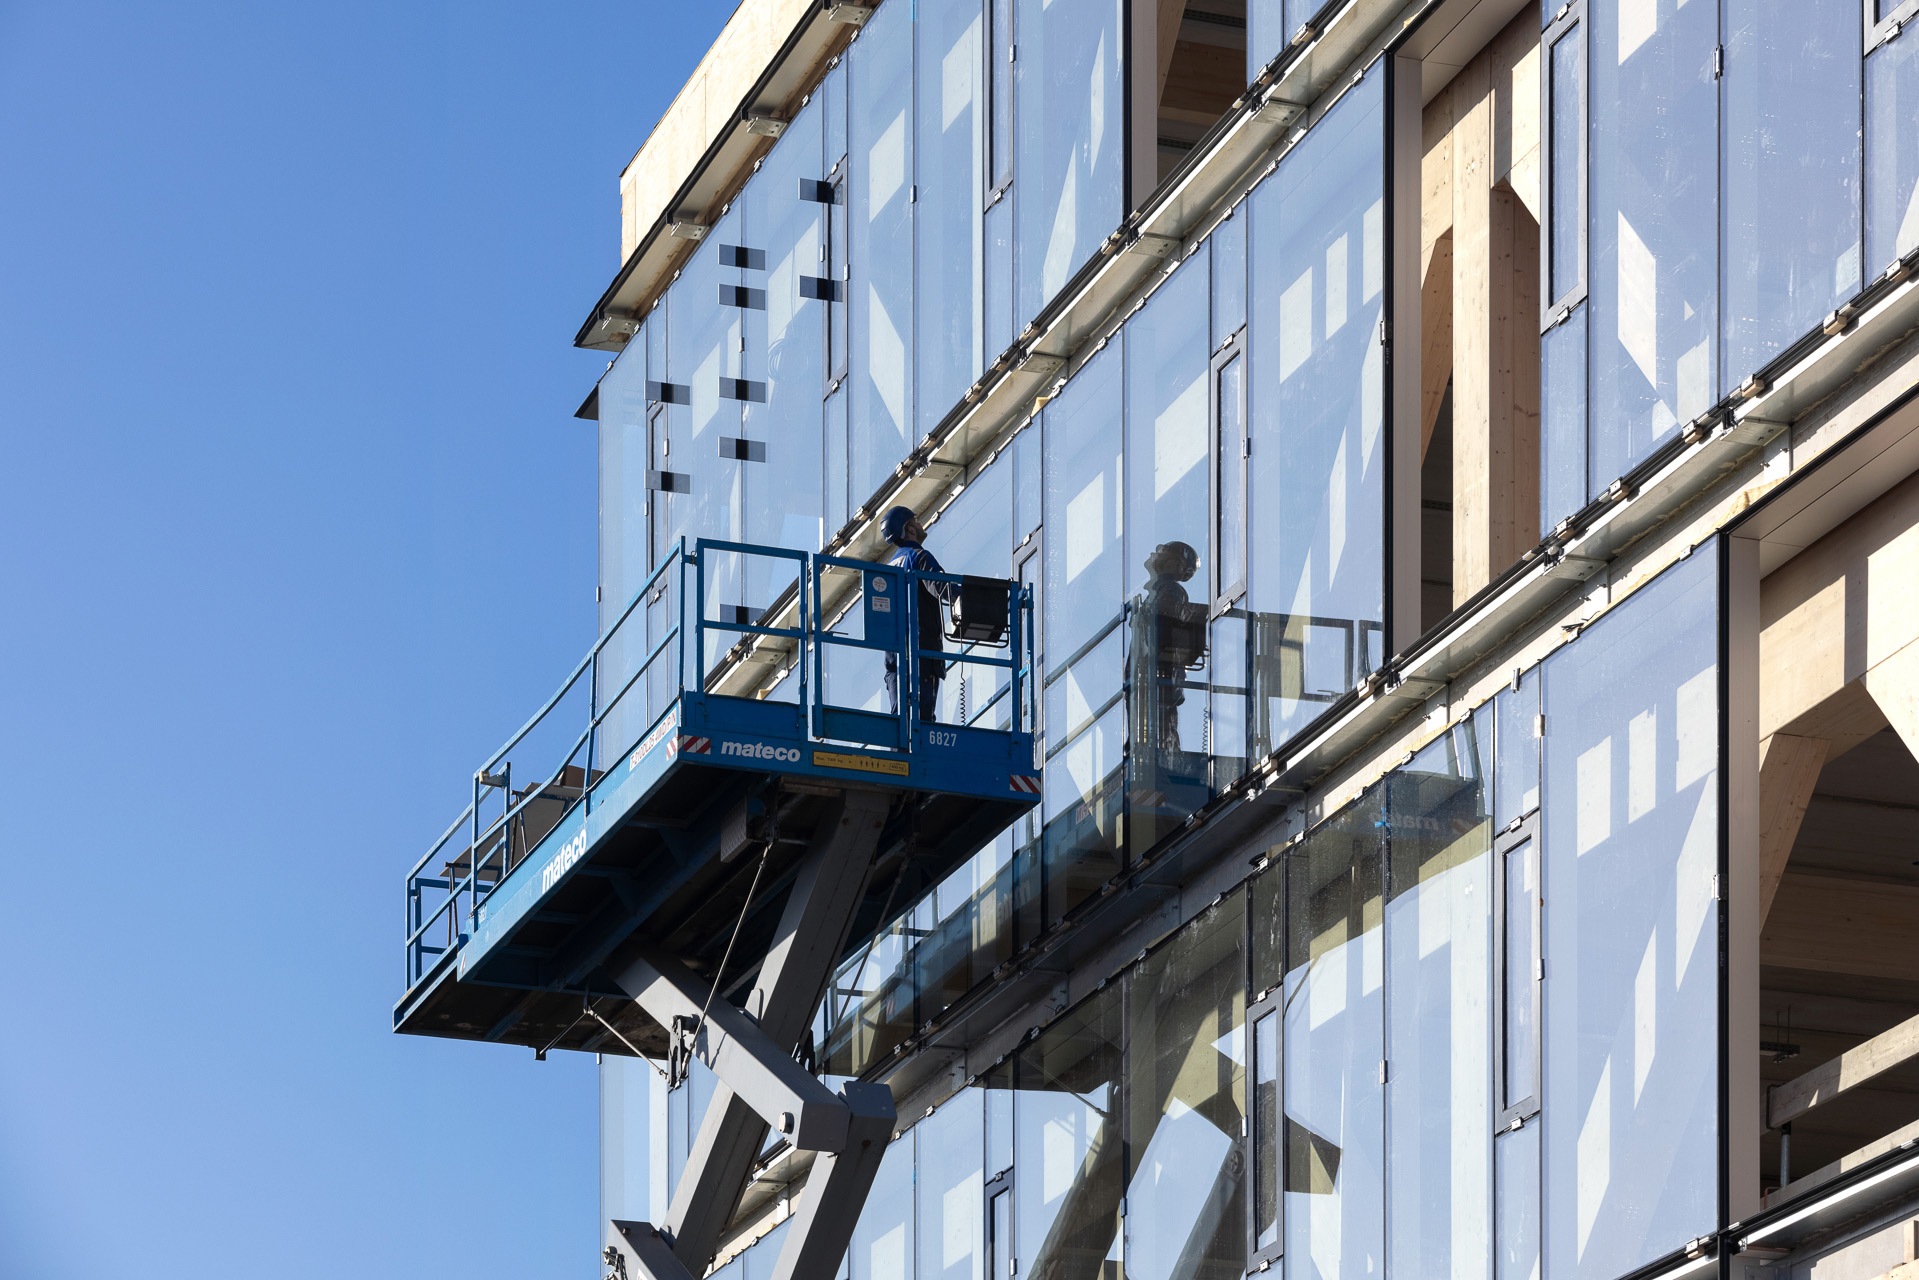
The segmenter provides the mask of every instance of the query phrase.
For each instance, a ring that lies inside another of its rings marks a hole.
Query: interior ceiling
[[[1919,887],[1919,766],[1895,732],[1887,728],[1824,766],[1793,848],[1785,878],[1768,919],[1768,929],[1793,923],[1779,916],[1795,911],[1794,876],[1808,874],[1890,886]],[[1834,967],[1819,970],[1770,964],[1762,941],[1761,1041],[1772,1047],[1762,1051],[1762,1080],[1766,1086],[1791,1080],[1919,1013],[1919,981]],[[1793,1122],[1792,1176],[1803,1176],[1919,1118],[1919,1062],[1915,1060],[1817,1108]],[[1916,949],[1910,932],[1884,940],[1861,932],[1833,950],[1861,956],[1861,970],[1879,967],[1870,959],[1887,946]],[[1767,1134],[1764,1172],[1769,1183],[1777,1170],[1777,1134]]]

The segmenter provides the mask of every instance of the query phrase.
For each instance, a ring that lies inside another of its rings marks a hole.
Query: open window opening
[[[1758,1025],[1746,1051],[1759,1055],[1760,1102],[1757,1185],[1771,1207],[1794,1202],[1865,1163],[1919,1138],[1919,951],[1911,925],[1919,910],[1919,616],[1911,607],[1910,557],[1919,545],[1919,476],[1909,476],[1772,569],[1760,582],[1757,851]]]
[[[1505,21],[1463,22],[1424,56],[1420,146],[1419,309],[1420,631],[1433,626],[1537,544],[1539,536],[1541,109],[1539,73],[1540,24],[1538,4],[1527,4]]]
[[[1152,168],[1150,185],[1155,186],[1171,173],[1231,105],[1246,84],[1247,0],[1156,0],[1156,166]]]
[[[1773,768],[1762,768],[1762,809],[1800,809],[1799,821],[1777,878],[1762,884],[1760,1071],[1768,1127],[1762,1141],[1761,1176],[1766,1193],[1783,1201],[1829,1181],[1849,1167],[1919,1134],[1919,952],[1910,925],[1919,904],[1919,763],[1892,727],[1872,731],[1835,758],[1816,763],[1821,741],[1844,747],[1846,741],[1777,734],[1767,748]],[[1877,707],[1854,698],[1853,714],[1871,723]],[[1787,752],[1799,757],[1796,768],[1782,769]]]

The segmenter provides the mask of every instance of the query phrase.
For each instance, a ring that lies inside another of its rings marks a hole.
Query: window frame
[[[1017,1231],[1016,1167],[1010,1165],[985,1179],[982,1184],[981,1211],[983,1216],[982,1231],[983,1250],[982,1271],[988,1280],[993,1280],[996,1265],[1000,1259],[999,1244],[994,1227],[994,1206],[999,1197],[1006,1196],[1006,1262],[1010,1265],[1003,1274],[1006,1280],[1017,1276],[1019,1259],[1015,1250]]]
[[[984,66],[985,109],[982,113],[984,144],[982,211],[990,209],[1004,198],[1012,187],[1016,129],[1013,64],[1016,54],[1014,0],[980,0],[985,38],[981,41]],[[1002,103],[1005,123],[1004,137],[998,137]]]
[[[1541,33],[1539,48],[1541,107],[1539,138],[1540,151],[1541,219],[1539,282],[1541,335],[1569,318],[1587,300],[1590,278],[1590,80],[1591,43],[1586,0],[1573,0],[1565,4]],[[1552,51],[1560,39],[1571,37],[1577,29],[1580,42],[1581,73],[1577,107],[1578,129],[1581,142],[1577,174],[1579,187],[1577,209],[1579,279],[1574,286],[1554,296],[1553,292],[1554,208],[1554,92],[1552,70]]]
[[[1535,807],[1496,834],[1492,843],[1495,932],[1493,951],[1493,1076],[1495,1133],[1518,1129],[1541,1113],[1543,1053],[1543,897],[1541,881],[1544,866],[1539,808]],[[1509,1105],[1507,1083],[1507,956],[1511,922],[1508,909],[1506,860],[1509,853],[1530,844],[1535,858],[1534,889],[1530,905],[1534,972],[1530,987],[1533,1034],[1531,1094]]]
[[[1867,57],[1880,46],[1898,37],[1904,28],[1919,18],[1919,0],[1907,0],[1902,4],[1896,5],[1888,16],[1881,18],[1877,16],[1878,0],[1861,0],[1864,26],[1863,52]]]
[[[1209,461],[1208,490],[1208,534],[1210,562],[1207,569],[1212,598],[1208,610],[1208,624],[1227,614],[1236,605],[1243,605],[1249,588],[1248,539],[1252,433],[1249,419],[1247,330],[1245,325],[1210,355],[1208,367],[1208,439]],[[1241,361],[1236,400],[1242,449],[1238,466],[1238,501],[1239,523],[1236,533],[1239,577],[1231,583],[1223,581],[1221,570],[1223,541],[1221,487],[1221,374],[1236,360]]]
[[[1246,1174],[1243,1190],[1247,1273],[1271,1270],[1284,1257],[1286,1216],[1284,1175],[1285,1171],[1284,972],[1273,987],[1265,992],[1249,992],[1258,998],[1249,1001],[1245,1015],[1245,1042],[1247,1058],[1246,1091],[1247,1104],[1241,1145]],[[1274,1108],[1277,1116],[1279,1138],[1274,1175],[1278,1180],[1275,1217],[1277,1237],[1274,1243],[1261,1249],[1257,1242],[1257,1192],[1259,1172],[1257,1165],[1257,1026],[1267,1016],[1275,1018]],[[1282,859],[1267,874],[1281,875],[1280,902],[1285,902],[1286,861]],[[1249,902],[1248,917],[1250,927],[1253,913]],[[1249,964],[1252,948],[1248,946]]]

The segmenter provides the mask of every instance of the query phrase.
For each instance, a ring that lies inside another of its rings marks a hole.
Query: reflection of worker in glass
[[[1196,667],[1204,658],[1205,607],[1192,604],[1183,584],[1191,579],[1199,566],[1195,548],[1180,540],[1158,544],[1143,563],[1149,577],[1138,604],[1135,619],[1135,686],[1139,691],[1140,722],[1136,727],[1136,741],[1151,743],[1164,753],[1181,750],[1177,714],[1185,698],[1182,682],[1187,671]]]
[[[940,563],[922,546],[926,531],[910,508],[899,505],[888,510],[881,519],[880,533],[898,549],[889,563],[913,572],[944,572]],[[957,593],[957,584],[921,581],[918,602],[918,624],[917,649],[938,650],[943,648],[941,601],[950,601]],[[947,665],[940,659],[921,659],[918,671],[919,719],[931,723],[937,719],[939,686]],[[899,682],[895,654],[887,653],[885,681],[890,705],[896,714],[900,707]]]

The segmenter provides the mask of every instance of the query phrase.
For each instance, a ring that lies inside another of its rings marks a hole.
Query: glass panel
[[[648,552],[649,472],[646,384],[646,342],[637,334],[601,379],[598,390],[600,634],[621,616],[651,568]],[[645,731],[647,721],[644,692],[628,694],[609,708],[608,703],[629,680],[647,652],[644,618],[634,618],[616,632],[602,650],[599,680],[600,711],[606,714],[599,737],[600,768],[623,751]]]
[[[1919,31],[1910,31],[1875,51],[1866,61],[1867,257],[1866,272],[1881,272],[1890,262],[1919,248]]]
[[[1717,912],[1713,884],[1719,856],[1716,558],[1709,549],[1671,569],[1599,619],[1546,662],[1544,697],[1553,732],[1545,744],[1543,892],[1546,904],[1545,1063],[1545,1271],[1550,1280],[1610,1280],[1713,1230],[1717,1196]]]
[[[949,572],[1006,579],[1011,577],[1012,459],[1002,458],[977,475],[929,526],[928,545]],[[968,663],[952,663],[940,688],[939,719],[944,723],[976,723],[989,728],[1006,728],[1011,709],[1001,691],[1011,687],[1003,669]],[[982,656],[1005,657],[1006,653],[981,649]]]
[[[1575,26],[1553,43],[1550,55],[1551,145],[1549,234],[1551,274],[1550,295],[1555,301],[1581,284],[1583,264],[1580,239],[1581,191],[1584,175],[1584,24]]]
[[[849,435],[848,410],[849,395],[842,389],[826,399],[824,410],[825,427],[824,464],[825,529],[829,538],[849,521],[851,511],[848,500],[848,457]]]
[[[1256,998],[1261,998],[1280,985],[1284,969],[1285,914],[1284,855],[1281,849],[1268,851],[1272,866],[1252,880],[1252,962],[1251,979]]]
[[[823,79],[820,94],[825,111],[823,161],[822,174],[828,173],[846,157],[848,133],[846,112],[847,102],[846,92],[847,70],[843,56]]]
[[[934,1115],[917,1123],[917,1280],[983,1280],[985,1267],[982,1152],[984,1090],[965,1089],[941,1105]]]
[[[847,1257],[849,1280],[898,1280],[911,1275],[913,1190],[915,1167],[914,1154],[916,1129],[911,1129],[889,1146],[856,1225]]]
[[[1542,338],[1541,529],[1548,534],[1560,522],[1585,506],[1588,498],[1587,463],[1587,337],[1589,306],[1581,305],[1569,319],[1550,329]]]
[[[823,458],[824,328],[828,303],[802,296],[801,279],[823,275],[824,205],[798,198],[800,181],[817,179],[822,113],[817,103],[802,108],[744,193],[747,238],[764,253],[765,271],[743,270],[750,286],[765,289],[765,310],[743,312],[749,324],[746,379],[765,383],[765,401],[745,404],[743,436],[763,451],[763,460],[738,463],[745,480],[744,528],[747,541],[810,551],[824,545]],[[789,562],[754,556],[747,561],[746,604],[751,608],[766,608],[794,585],[797,575]],[[761,330],[762,341],[754,341],[753,327]]]
[[[1321,4],[1324,0],[1247,0],[1246,13],[1248,28],[1247,82],[1251,81],[1273,58],[1286,48],[1291,38]]]
[[[852,331],[851,488],[855,504],[865,501],[892,472],[913,441],[911,368],[907,353],[913,349],[913,148],[911,112],[913,22],[909,6],[880,7],[862,30],[850,58],[850,170],[848,195],[852,232],[849,290]]]
[[[665,1218],[672,1190],[667,1168],[667,1091],[659,1072],[643,1060],[609,1055],[602,1058],[599,1071],[600,1097],[600,1217],[661,1223]]]
[[[1511,1109],[1536,1096],[1536,1066],[1539,1046],[1534,1003],[1539,955],[1535,911],[1538,892],[1537,848],[1531,839],[1502,853],[1504,897],[1502,908],[1504,939],[1502,1009],[1504,1032],[1503,1054],[1504,1092],[1500,1106]]]
[[[917,363],[918,435],[926,434],[951,410],[981,371],[981,192],[985,179],[984,133],[976,109],[981,93],[984,18],[978,3],[916,6],[914,13],[918,47],[917,251],[917,338],[913,345]]]
[[[1373,74],[1346,94],[1254,193],[1252,235],[1253,277],[1273,283],[1254,292],[1251,328],[1252,492],[1288,498],[1256,505],[1252,513],[1249,607],[1254,610],[1257,740],[1262,753],[1297,733],[1373,666],[1381,655],[1383,556],[1382,353],[1378,335],[1383,305],[1383,75]]]
[[[1044,524],[1051,532],[1046,541],[1046,642],[1050,661],[1063,666],[1073,661],[1080,649],[1118,617],[1123,597],[1120,545],[1122,369],[1119,347],[1111,346],[1087,362],[1045,411]]]
[[[1383,1111],[1379,1072],[1384,1055],[1382,993],[1382,918],[1383,862],[1377,828],[1383,816],[1377,788],[1353,806],[1319,826],[1287,856],[1288,962],[1284,983],[1285,1235],[1288,1280],[1341,1280],[1380,1275],[1383,1269]]]
[[[1012,834],[1005,831],[938,886],[926,905],[932,930],[915,946],[920,1019],[934,1018],[980,983],[990,979],[995,969],[1012,955],[1014,944]]]
[[[1441,1275],[1458,1280],[1485,1279],[1491,1271],[1493,1116],[1486,1084],[1490,1078],[1492,901],[1491,824],[1476,738],[1469,721],[1430,744],[1388,779],[1386,793],[1392,888],[1385,915],[1387,981],[1390,986],[1387,1105],[1389,1196],[1388,1269],[1396,1274]]]
[[[1119,984],[1112,984],[1057,1021],[1017,1058],[1015,1215],[1018,1272],[1028,1277],[1080,1277],[1097,1274],[1119,1229],[1123,1171],[1123,1132],[1118,1106],[1121,1074],[1122,1009]]]
[[[1214,397],[1217,425],[1216,527],[1214,541],[1217,558],[1217,586],[1221,599],[1231,599],[1230,593],[1242,586],[1245,575],[1245,515],[1244,511],[1246,442],[1244,412],[1244,360],[1236,354],[1217,370]]]
[[[1016,121],[1018,327],[1033,318],[1090,256],[1124,213],[1120,0],[1086,0],[1072,5],[1044,0],[1017,0]]]
[[[1248,645],[1249,619],[1243,610],[1235,608],[1215,620],[1210,629],[1210,649],[1212,656],[1212,681],[1208,699],[1208,719],[1203,750],[1210,756],[1212,789],[1217,792],[1229,786],[1244,773],[1249,749],[1247,717],[1247,692],[1252,680],[1253,657]]]
[[[1726,306],[1721,390],[1726,392],[1820,322],[1825,314],[1861,288],[1861,20],[1855,0],[1726,0],[1724,120]]]
[[[984,214],[984,262],[982,282],[982,305],[985,348],[982,360],[995,360],[1012,345],[1014,337],[1013,235],[1012,200],[1003,198]]]
[[[1057,742],[1077,736],[1108,709],[1121,694],[1124,634],[1116,624],[1072,666],[1050,681],[1045,696],[1047,721],[1053,731],[1052,741]]]
[[[1593,329],[1591,353],[1592,441],[1591,477],[1597,486],[1608,483],[1645,457],[1676,428],[1712,405],[1718,269],[1713,217],[1717,106],[1713,64],[1718,18],[1711,5],[1653,6],[1634,0],[1594,0],[1591,22],[1592,118],[1604,124],[1592,130],[1590,235]]]
[[[1013,0],[989,0],[987,7],[991,28],[986,50],[988,83],[991,96],[989,151],[990,155],[990,184],[994,189],[1002,188],[1012,180],[1014,160],[1013,129]]]
[[[1012,1167],[1014,1156],[1014,1137],[1013,1132],[1014,1100],[1012,1068],[1008,1065],[991,1073],[984,1082],[986,1098],[986,1168],[989,1176],[996,1176]]]
[[[1272,1012],[1255,1022],[1252,1037],[1253,1065],[1252,1122],[1252,1245],[1262,1251],[1279,1242],[1281,1178],[1281,1136],[1279,1078],[1279,1013]]]
[[[1013,1194],[1009,1189],[994,1195],[990,1204],[988,1230],[992,1258],[990,1275],[1009,1279],[1016,1274],[1016,1260],[1012,1222]]]
[[[780,1253],[792,1223],[792,1218],[787,1218],[761,1236],[740,1256],[745,1268],[743,1280],[771,1280],[775,1274]]]
[[[1205,627],[1209,572],[1198,549],[1208,547],[1207,296],[1207,274],[1200,259],[1177,270],[1126,325],[1126,524],[1128,535],[1130,737],[1132,745],[1130,786],[1136,834],[1146,848],[1208,799],[1204,753]]]
[[[1495,699],[1496,735],[1495,826],[1501,829],[1538,806],[1540,748],[1536,722],[1539,709],[1539,671],[1536,667],[1524,672],[1517,691],[1509,688],[1500,692]]]
[[[1096,892],[1121,866],[1123,707],[1115,706],[1093,725],[1048,760],[1044,775],[1045,918],[1050,923]]]
[[[914,1026],[916,1009],[912,944],[924,928],[915,924],[915,908],[910,908],[884,925],[859,951],[842,962],[833,983],[838,1017],[826,1040],[822,1060],[831,1074],[857,1077],[909,1036]]]
[[[1530,1121],[1522,1129],[1501,1134],[1495,1142],[1497,1189],[1497,1257],[1496,1280],[1540,1280],[1540,1123]]]
[[[1037,419],[1014,436],[1012,448],[1014,471],[1014,541],[1017,546],[1040,525],[1042,513],[1041,431]]]
[[[1246,897],[1235,893],[1184,928],[1136,969],[1128,984],[1128,1143],[1132,1167],[1126,1194],[1124,1258],[1127,1280],[1236,1280],[1245,1270],[1243,1161],[1239,1149],[1245,1113]]]
[[[1246,324],[1246,276],[1247,206],[1243,201],[1214,231],[1210,239],[1212,261],[1213,297],[1211,347],[1216,350]]]

